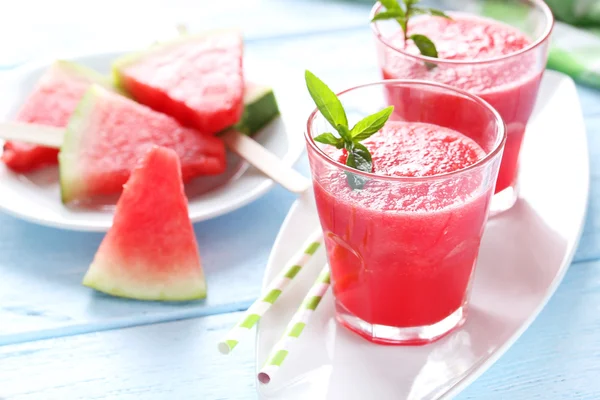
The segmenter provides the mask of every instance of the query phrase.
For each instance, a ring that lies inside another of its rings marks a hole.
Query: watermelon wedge
[[[22,122],[35,123],[65,128],[74,110],[85,92],[92,83],[100,84],[108,88],[112,88],[110,79],[89,68],[66,61],[59,60],[55,62],[41,78],[16,115],[16,120]],[[31,172],[48,165],[57,164],[57,149],[50,148],[22,142],[9,141],[5,143],[2,155],[2,160],[11,170],[21,173]]]
[[[59,163],[61,194],[64,204],[75,201],[84,202],[97,196],[119,193],[139,159],[155,144],[175,150],[181,161],[182,177],[184,182],[200,175],[215,175],[224,172],[226,168],[225,149],[223,142],[219,138],[202,134],[195,130],[181,126],[177,121],[123,96],[108,91],[96,85],[92,85],[81,100],[67,126],[64,142],[59,155]]]
[[[152,147],[133,171],[117,204],[113,224],[103,240],[83,280],[84,285],[111,295],[142,300],[185,301],[206,298],[206,286],[199,253],[192,225],[188,215],[187,203],[181,178],[181,166],[176,152],[168,148]]]
[[[277,116],[279,115],[279,108],[273,90],[269,87],[248,82],[247,81],[244,94],[244,111],[241,118],[233,127],[236,130],[247,135],[252,135],[257,132],[265,126]]]
[[[156,45],[143,52],[129,55],[119,59],[113,65],[113,73],[116,84],[137,101],[177,119],[184,125],[195,128],[204,133],[215,134],[237,123],[243,112],[244,81],[243,76],[243,39],[239,31],[223,30],[198,35],[184,36],[173,41]]]

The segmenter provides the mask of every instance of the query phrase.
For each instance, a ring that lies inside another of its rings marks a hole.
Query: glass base
[[[518,198],[519,194],[519,189],[518,180],[510,186],[503,190],[493,195],[490,206],[489,218],[491,218],[507,211],[512,208],[515,204]]]
[[[430,343],[440,339],[454,330],[462,326],[466,319],[466,305],[463,305],[446,318],[432,325],[413,327],[395,327],[375,324],[371,324],[357,317],[351,313],[342,305],[336,302],[336,318],[342,325],[366,339],[376,344],[393,345],[422,345]]]

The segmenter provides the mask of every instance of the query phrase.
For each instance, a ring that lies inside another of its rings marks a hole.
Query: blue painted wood
[[[227,27],[236,27],[242,29],[247,39],[253,40],[275,36],[287,36],[318,31],[324,32],[363,26],[368,19],[370,4],[312,1],[309,6],[303,1],[257,0],[200,1],[194,0],[172,0],[167,3],[161,0],[103,0],[102,7],[94,8],[94,18],[90,18],[88,5],[75,0],[55,0],[51,2],[33,1],[16,2],[0,18],[0,37],[13,37],[18,36],[19,40],[3,41],[0,47],[0,70],[13,67],[25,61],[35,58],[51,58],[59,54],[71,54],[83,52],[114,50],[115,46],[122,48],[133,48],[146,45],[156,39],[176,34],[175,25],[184,23],[193,31]],[[142,10],[144,17],[135,19],[135,29],[132,29],[131,15],[138,15]],[[112,21],[109,28],[106,21]]]
[[[0,398],[4,400],[66,400],[85,399],[108,400],[137,400],[196,399],[200,400],[235,399],[255,399],[252,340],[239,345],[236,352],[227,357],[217,352],[216,343],[225,330],[240,316],[237,312],[223,315],[141,327],[0,347]]]
[[[587,131],[588,144],[590,157],[591,187],[591,191],[585,228],[575,258],[577,260],[591,260],[600,258],[600,91],[578,86],[578,90],[584,114]]]
[[[223,358],[213,351],[214,342],[237,320],[238,314],[229,312],[244,309],[257,294],[267,255],[280,223],[294,197],[277,187],[262,199],[231,214],[196,225],[209,281],[209,299],[195,304],[174,305],[126,301],[96,294],[80,286],[79,282],[102,236],[98,234],[65,232],[33,225],[0,214],[0,343],[20,342],[202,315],[226,313],[217,316],[40,341],[0,347],[0,398],[21,399],[68,399],[82,396],[100,398],[197,398],[210,399],[227,398],[254,399],[252,343],[243,343],[230,358]],[[586,227],[572,267],[556,295],[534,324],[509,352],[460,397],[466,399],[600,399],[597,361],[600,354],[599,328],[600,262],[583,262],[600,259],[600,92],[579,87],[589,138],[592,174],[592,190]],[[192,11],[189,0],[174,1],[175,10],[153,28],[158,32],[169,31],[172,23],[185,21],[193,28],[225,20],[247,24],[252,50],[292,67],[311,69],[336,89],[379,78],[372,39],[368,28],[361,26],[366,7],[306,2],[248,1],[244,7],[225,16],[217,17]],[[38,45],[50,51],[68,52],[110,47],[109,41],[97,34],[101,29],[88,20],[65,26],[59,36],[53,38],[53,44],[60,43],[60,48],[48,46],[43,35],[35,35]],[[261,18],[265,5],[274,6],[271,17]],[[36,25],[45,32],[55,32],[55,26]],[[128,21],[119,21],[116,26],[131,31]],[[143,3],[150,9],[159,5],[155,0]],[[307,174],[307,167],[304,159],[297,168]],[[73,36],[72,31],[83,29],[81,37]]]
[[[280,188],[275,188],[267,196],[231,214],[195,225],[209,288],[208,298],[204,301],[176,304],[131,301],[102,295],[82,286],[80,282],[102,238],[102,234],[69,232],[30,224],[0,213],[0,340],[0,345],[10,343],[178,319],[245,309],[258,296],[262,274],[271,247],[280,225],[295,197]],[[309,46],[318,42],[319,32],[359,23],[365,11],[364,6],[347,8],[341,13],[340,4],[314,4],[308,8],[298,3],[284,5],[279,2],[266,1],[259,6],[250,7],[244,2],[230,2],[229,7],[236,8],[231,13],[195,8],[196,2],[181,0],[173,3],[173,14],[167,18],[173,26],[185,16],[192,31],[196,28],[189,18],[198,13],[209,23],[199,28],[209,29],[212,24],[224,24],[224,19],[228,19],[230,25],[242,25],[248,38],[247,51],[256,53],[263,60],[278,60],[289,51],[288,37],[294,33]],[[86,31],[75,25],[72,30],[83,33],[77,40],[55,40],[57,45],[44,50],[59,54],[65,52],[89,51],[90,42],[83,40]],[[290,58],[300,63],[303,57],[302,48],[300,52],[290,52]],[[316,13],[309,23],[291,17]],[[70,18],[66,26],[51,32],[64,35],[72,22]],[[300,171],[309,174],[305,158],[300,164]],[[161,24],[156,29],[162,36],[164,31]],[[208,16],[214,14],[220,17],[208,20]],[[264,38],[268,35],[275,38],[271,41]],[[310,103],[307,95],[304,104]],[[257,25],[257,19],[265,22]],[[297,132],[303,132],[300,124]]]
[[[39,339],[205,315],[209,315],[245,309],[258,296],[263,272],[272,244],[281,223],[295,197],[280,188],[275,188],[267,196],[231,214],[195,225],[209,287],[208,298],[204,301],[177,304],[142,302],[115,298],[97,293],[80,285],[81,280],[102,238],[103,234],[71,232],[33,225],[0,213],[0,315],[0,345]],[[347,78],[337,79],[332,83],[341,88],[367,73],[377,74],[373,59],[360,59],[352,69],[344,67],[345,74],[335,74],[336,68],[345,64],[342,57],[343,47],[330,52],[346,33],[352,37],[361,39],[365,47],[372,43],[361,29],[358,33],[353,31],[329,34],[309,33],[293,38],[280,35],[270,40],[251,41],[247,47],[254,57],[281,63],[285,67],[293,68],[306,61],[317,70],[322,66],[328,66],[324,74]],[[312,105],[302,83],[302,70],[298,68],[298,78],[291,84],[298,95],[299,115],[307,115]],[[298,164],[298,170],[308,176],[308,166],[305,157]],[[299,124],[298,135],[304,128]]]
[[[280,225],[295,197],[280,188],[275,188],[267,196],[231,214],[195,225],[208,281],[209,293],[206,301],[178,304],[139,302],[114,298],[96,293],[79,283],[101,239],[101,234],[67,232],[33,225],[0,213],[0,344],[11,343],[184,318],[221,313],[245,309],[259,293],[263,270],[271,247]],[[289,77],[291,90],[297,94],[299,116],[308,114],[312,104],[302,84],[302,67],[310,68],[337,90],[359,83],[379,79],[373,43],[368,27],[339,32],[309,33],[293,37],[282,36],[251,42],[247,49],[255,57],[270,60],[288,70],[298,70],[298,76]],[[592,185],[589,217],[575,261],[600,258],[599,185]],[[600,179],[600,139],[594,132],[600,132],[599,95],[596,91],[580,89],[581,99],[587,117],[594,182]],[[308,166],[304,157],[296,168],[308,176]],[[304,129],[299,121],[298,134]]]
[[[77,333],[109,328],[245,309],[257,295],[266,261],[279,227],[295,197],[281,188],[275,188],[262,199],[225,216],[194,225],[207,278],[209,294],[205,301],[182,303],[160,303],[126,300],[103,295],[81,285],[81,280],[102,238],[102,234],[63,231],[38,226],[4,215],[0,215],[0,333],[0,344],[51,336]]]
[[[206,400],[227,399],[256,400],[254,388],[254,346],[252,333],[227,357],[217,352],[216,343],[239,317],[240,312],[221,315],[19,344],[0,347],[0,398],[7,400],[67,400],[83,398],[131,400],[198,399]],[[595,400],[600,398],[600,335],[600,261],[576,264],[568,272],[563,283],[545,309],[518,342],[493,366],[459,396],[456,400]]]

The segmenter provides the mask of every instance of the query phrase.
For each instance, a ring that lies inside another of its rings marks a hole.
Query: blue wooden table
[[[259,293],[263,270],[276,233],[295,197],[277,186],[261,199],[230,214],[195,225],[209,286],[207,301],[175,304],[127,301],[104,296],[81,286],[80,282],[102,238],[101,234],[70,232],[33,225],[0,213],[0,398],[24,400],[121,399],[256,399],[254,388],[254,347],[252,339],[242,342],[231,356],[222,357],[214,345]],[[21,38],[21,44],[0,48],[0,69],[9,69],[34,56],[55,57],[60,54],[131,45],[143,45],[152,36],[168,35],[176,23],[186,22],[192,30],[228,25],[241,25],[247,36],[247,53],[292,68],[309,68],[338,89],[379,78],[373,43],[367,23],[368,5],[353,2],[289,1],[230,1],[225,5],[187,0],[167,2],[106,0],[91,21],[80,1],[54,0],[51,7],[45,2],[19,2],[0,25],[0,35]],[[592,190],[585,231],[573,263],[562,285],[539,317],[508,353],[464,392],[458,399],[600,399],[600,202],[600,92],[579,87],[587,127],[591,160]],[[147,17],[134,30],[129,19],[142,6]],[[308,176],[307,160],[303,156],[296,168]],[[30,6],[43,9],[39,14],[50,18],[30,15]],[[310,107],[310,99],[302,92],[302,104]],[[112,18],[110,31],[105,24],[106,18]],[[290,80],[300,81],[302,76],[289,76]],[[123,12],[114,17],[116,6]],[[64,14],[62,6],[73,12]]]

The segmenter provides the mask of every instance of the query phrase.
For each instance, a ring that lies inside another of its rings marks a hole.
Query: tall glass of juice
[[[372,23],[372,29],[375,36],[380,66],[384,79],[422,79],[448,84],[482,97],[499,112],[507,127],[507,140],[491,207],[493,215],[508,210],[514,205],[518,196],[518,174],[519,154],[527,123],[532,113],[547,58],[549,39],[554,20],[550,10],[543,0],[450,0],[431,2],[425,0],[418,6],[439,5],[451,18],[421,15],[410,18],[407,29],[408,35],[423,34],[430,38],[437,47],[438,58],[423,57],[412,40],[405,40],[403,31],[395,20],[385,20]],[[372,10],[371,18],[386,9],[377,2]],[[439,110],[448,117],[453,118],[446,111]]]
[[[317,209],[324,236],[328,259],[331,270],[337,318],[344,326],[375,343],[394,344],[424,344],[440,338],[464,322],[472,278],[506,139],[505,126],[496,110],[483,100],[467,92],[434,82],[406,80],[386,80],[350,89],[338,95],[351,124],[388,106],[390,91],[397,95],[394,113],[381,130],[363,142],[372,154],[373,172],[361,172],[345,165],[346,151],[316,142],[313,138],[333,129],[317,109],[308,118],[306,139]]]

